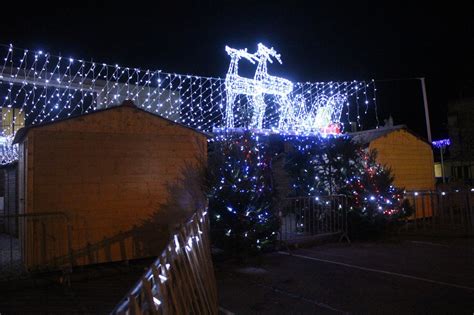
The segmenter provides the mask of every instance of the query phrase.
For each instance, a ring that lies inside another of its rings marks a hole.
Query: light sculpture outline
[[[225,128],[235,128],[233,109],[236,97],[240,95],[246,96],[252,113],[249,125],[252,129],[262,130],[266,110],[265,95],[274,96],[274,102],[278,108],[278,124],[275,129],[285,132],[318,132],[323,134],[340,132],[340,121],[343,107],[347,100],[347,96],[339,93],[330,95],[320,94],[314,102],[309,107],[303,94],[294,94],[294,85],[290,80],[268,74],[268,68],[267,63],[273,63],[273,58],[282,64],[281,56],[273,47],[269,48],[259,42],[256,53],[251,54],[246,49],[236,49],[226,46],[226,51],[231,58],[231,60],[225,81],[226,95]],[[253,79],[243,77],[238,74],[238,61],[243,57],[253,64],[257,61],[256,71]]]

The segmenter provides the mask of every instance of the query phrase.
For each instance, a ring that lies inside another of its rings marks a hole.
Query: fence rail
[[[159,258],[155,261],[129,293],[116,307],[112,314],[217,314],[218,305],[216,284],[210,250],[209,227],[209,221],[206,211],[198,211],[191,218],[171,239]]]
[[[405,195],[414,209],[413,215],[407,219],[407,223],[405,226],[405,231],[429,231],[435,233],[460,234],[474,234],[474,213],[473,209],[474,197],[474,192],[470,191],[455,191],[451,192],[437,191],[407,191]]]
[[[348,240],[347,234],[348,230],[347,218],[348,198],[344,195],[331,195],[333,196],[311,197],[300,197],[288,198],[283,201],[280,213],[281,224],[280,231],[280,241],[288,243],[296,242],[300,240],[310,239],[316,236],[339,233]]]
[[[10,225],[10,221],[14,222],[15,228],[9,230],[5,229],[5,232],[0,234],[0,279],[15,277],[36,270],[44,270],[50,268],[56,268],[61,267],[52,260],[56,252],[64,252],[68,253],[66,263],[70,265],[71,252],[71,227],[69,219],[65,213],[61,212],[45,212],[41,213],[4,215],[0,216],[0,221],[4,224]],[[58,237],[58,235],[65,235],[66,237]]]

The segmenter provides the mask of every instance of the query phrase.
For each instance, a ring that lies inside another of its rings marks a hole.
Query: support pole
[[[425,79],[426,78],[422,77],[420,78],[419,78],[421,82],[423,98],[424,103],[425,115],[426,122],[427,134],[428,140],[430,144],[432,143],[431,130],[430,126],[430,122],[428,106],[427,94],[426,93]]]
[[[443,152],[445,147],[443,146],[441,146],[440,149],[441,165],[442,181],[443,185],[445,182],[445,174],[444,167]]]

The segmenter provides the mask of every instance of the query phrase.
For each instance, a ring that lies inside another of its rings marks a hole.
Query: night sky
[[[253,1],[206,1],[145,4],[128,0],[124,5],[115,2],[100,4],[85,1],[56,3],[45,1],[34,6],[19,2],[10,2],[11,8],[2,2],[0,44],[12,43],[19,48],[40,49],[54,54],[132,67],[159,69],[167,72],[224,77],[230,60],[224,50],[225,45],[255,51],[258,41],[273,47],[282,54],[283,65],[269,65],[269,73],[283,76],[294,81],[313,81],[376,80],[378,113],[382,120],[392,114],[396,124],[406,124],[421,135],[426,137],[426,131],[420,82],[409,78],[425,77],[434,139],[446,136],[446,111],[448,102],[465,97],[474,97],[474,6],[472,1],[428,2],[418,4],[380,1],[371,3],[360,1],[341,2],[337,1],[298,2],[294,1],[277,2]]]

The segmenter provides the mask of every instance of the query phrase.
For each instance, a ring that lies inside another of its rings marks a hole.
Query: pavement
[[[151,263],[153,259],[144,259],[131,262],[127,265],[122,263],[114,263],[82,267],[78,267],[71,275],[70,286],[61,283],[59,275],[53,272],[37,275],[33,278],[29,278],[5,281],[0,281],[0,315],[11,314],[109,314],[117,304],[140,278]]]
[[[227,262],[216,262],[215,266],[218,285],[221,313],[250,314],[474,314],[474,239],[435,240],[431,239],[406,239],[402,241],[369,242],[357,243],[335,243],[266,254],[245,264],[234,264]],[[71,275],[71,286],[61,285],[56,274],[46,275],[40,278],[0,282],[0,314],[108,314],[141,276],[152,260],[142,260],[125,265],[121,264],[110,264],[91,266],[76,270]]]
[[[4,233],[0,233],[0,281],[9,276],[19,274],[23,271],[23,269],[21,261],[19,240]]]
[[[225,313],[246,314],[445,314],[474,314],[474,239],[454,239],[448,240],[426,239],[406,239],[402,241],[327,244],[315,247],[295,249],[290,252],[278,252],[265,255],[258,260],[242,265],[232,264],[227,262],[215,264],[218,283],[221,311]]]

